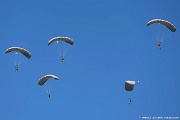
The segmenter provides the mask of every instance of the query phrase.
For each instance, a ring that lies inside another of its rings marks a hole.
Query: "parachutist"
[[[65,60],[63,56],[61,58],[62,63],[63,62],[65,61]]]
[[[129,105],[130,105],[132,101],[130,97],[129,101]]]
[[[158,49],[161,49],[161,43],[158,43],[157,45]]]
[[[18,71],[18,65],[15,66],[15,71]]]
[[[48,98],[52,97],[51,96],[49,92],[48,94]]]

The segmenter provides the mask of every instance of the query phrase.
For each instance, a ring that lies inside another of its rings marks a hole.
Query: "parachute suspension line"
[[[70,48],[70,45],[64,45],[66,44],[62,45],[62,53],[63,57],[66,55]]]
[[[51,90],[47,88],[49,87],[45,86],[42,86],[43,89],[47,94],[51,92]]]
[[[18,53],[17,56],[18,54],[17,59],[17,64],[19,65],[20,60],[19,59],[20,55]]]
[[[162,38],[161,40],[162,36],[162,28],[160,27],[164,27],[160,24],[158,24],[157,29],[157,38],[158,42],[162,42]]]
[[[150,27],[151,34],[154,40],[155,38],[156,42],[159,42],[160,40],[160,31],[159,27],[162,27],[159,25],[157,26],[153,25],[148,27]]]
[[[55,54],[56,55],[60,55],[60,51],[55,47],[52,47],[54,55]]]
[[[19,63],[19,56],[18,52],[15,52],[16,58],[15,65],[18,65]]]
[[[69,45],[65,48],[64,53],[64,57],[69,50],[70,48],[70,45]]]
[[[68,51],[70,47],[69,45],[65,45],[67,44],[63,42],[60,44],[60,49],[61,55],[59,56],[64,57],[65,57],[65,56]]]
[[[48,94],[52,92],[51,91],[47,89],[46,93]]]
[[[155,32],[154,36],[155,36],[157,44],[160,44],[161,45],[163,41],[163,32],[164,26],[159,23],[158,24],[157,26],[151,26],[155,28],[152,29],[156,30],[152,32]]]
[[[10,57],[11,64],[12,62],[15,66],[16,64],[16,59],[15,58],[17,57],[14,56],[12,57]]]
[[[47,94],[51,92],[52,90],[52,86],[53,86],[51,82],[49,81],[48,80],[46,84],[44,84],[44,85],[46,89],[46,92]]]
[[[23,59],[21,54],[17,52],[16,53],[16,65],[20,66],[21,62],[22,64]]]
[[[64,44],[60,41],[57,41],[57,44],[60,44],[58,46],[59,50],[57,49],[58,50],[58,54],[60,57],[64,57],[63,50],[63,45],[61,44]]]
[[[61,50],[61,57],[64,57],[64,49],[62,45],[60,45],[60,50],[61,48],[60,52]]]

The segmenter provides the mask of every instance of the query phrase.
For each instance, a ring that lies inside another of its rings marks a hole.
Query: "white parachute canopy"
[[[148,21],[147,26],[148,26],[155,23],[158,24],[164,25],[165,26],[170,30],[173,32],[177,31],[176,30],[176,27],[170,22],[165,20],[159,19],[155,19]]]
[[[18,52],[21,53],[29,59],[31,58],[31,53],[27,50],[23,48],[19,47],[12,47],[8,48],[5,52],[6,53],[14,52]]]
[[[70,44],[71,45],[75,44],[74,43],[74,42],[71,38],[67,37],[56,37],[52,38],[50,41],[49,39],[48,45],[49,45],[54,42],[57,41],[55,42],[62,41],[63,41]]]
[[[53,75],[46,75],[42,77],[41,77],[38,82],[38,85],[42,86],[42,84],[43,86],[48,79],[49,81],[51,77],[52,78],[55,80],[59,80],[59,78],[57,76]]]

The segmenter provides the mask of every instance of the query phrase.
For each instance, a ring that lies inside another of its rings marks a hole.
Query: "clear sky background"
[[[174,0],[99,0],[33,0],[29,1],[19,0],[1,0],[0,5],[0,72],[1,76],[0,81],[0,120],[137,120],[144,116],[176,116],[180,117],[180,86],[180,53],[180,29],[180,0]],[[158,27],[147,27],[146,24],[149,20],[157,18],[164,19],[173,23],[176,27],[177,31],[173,33],[169,31],[164,26],[161,32],[167,36],[163,39],[161,51],[157,49],[157,41],[155,37]],[[65,57],[65,63],[61,63],[57,48],[56,50],[54,46],[48,46],[47,43],[50,39],[59,36],[67,36],[73,39],[75,43],[68,51]],[[30,51],[32,56],[29,60],[20,55],[20,62],[19,71],[15,72],[14,68],[15,66],[14,62],[16,57],[13,53],[5,54],[5,50],[13,46],[17,46],[22,47]],[[51,92],[51,98],[47,99],[46,88],[38,86],[37,81],[46,74],[53,74],[59,77],[60,81],[48,80],[47,87]],[[135,80],[137,84],[132,92],[125,91],[124,84],[126,80]],[[128,105],[129,98],[132,98],[132,104]]]

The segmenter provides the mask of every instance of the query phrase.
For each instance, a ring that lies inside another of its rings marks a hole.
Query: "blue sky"
[[[1,39],[0,48],[0,71],[1,75],[0,94],[0,120],[41,120],[55,120],[59,119],[64,120],[137,120],[144,116],[176,116],[180,117],[180,93],[179,83],[180,73],[180,57],[179,53],[180,49],[180,35],[179,31],[180,25],[180,9],[178,0],[150,0],[152,1],[136,0],[90,0],[92,1],[80,0],[76,1],[70,0],[37,0],[26,1],[20,0],[2,0],[0,6],[0,41]],[[155,18],[158,18],[167,20],[173,23],[177,29],[176,33],[167,32],[165,26],[162,31],[169,35],[163,41],[161,50],[157,50],[157,42],[154,37],[158,28],[145,25],[148,21]],[[75,43],[70,48],[65,57],[66,62],[62,63],[59,56],[53,46],[48,46],[47,43],[50,39],[59,36],[67,36],[73,39]],[[5,54],[5,50],[13,46],[17,46],[22,47],[28,50],[33,54],[30,60],[20,55],[20,64],[18,73],[14,71],[14,62],[16,57],[13,53]],[[47,85],[51,91],[51,98],[48,100],[45,88],[40,87],[37,83],[40,78],[47,74],[53,74],[59,77],[60,81],[48,80]],[[131,93],[124,90],[124,84],[126,80],[131,80],[140,81]],[[128,98],[132,98],[132,104],[128,105]]]

